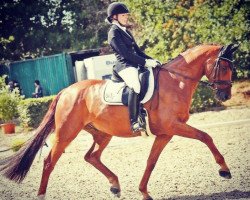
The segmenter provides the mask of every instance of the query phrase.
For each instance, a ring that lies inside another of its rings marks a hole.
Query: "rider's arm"
[[[144,53],[137,44],[131,32],[127,30],[127,32],[132,38],[134,42],[134,48],[137,54],[142,57],[146,59],[152,59],[152,58]]]
[[[145,58],[141,56],[137,55],[134,53],[129,49],[127,47],[124,43],[120,37],[121,37],[119,33],[115,31],[113,36],[110,40],[109,42],[112,48],[121,56],[126,60],[131,63],[138,65],[140,65],[144,66],[145,64]]]
[[[142,51],[141,50],[137,44],[136,45],[136,41],[134,45],[136,53],[140,56],[145,58],[146,59],[153,59],[151,57],[147,55]]]

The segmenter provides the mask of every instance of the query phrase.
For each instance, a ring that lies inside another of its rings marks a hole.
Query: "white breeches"
[[[129,67],[127,68],[122,70],[118,73],[121,78],[122,78],[129,88],[132,88],[138,95],[140,92],[141,87],[140,83],[139,78],[139,73],[137,68],[133,67]]]

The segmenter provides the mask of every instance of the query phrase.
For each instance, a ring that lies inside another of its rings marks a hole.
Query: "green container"
[[[22,90],[22,94],[27,98],[32,96],[32,94],[35,90],[34,81],[39,80],[42,87],[44,96],[54,95],[66,87],[74,83],[75,82],[74,73],[71,60],[71,56],[66,53],[61,53],[63,54],[58,54],[50,56],[45,56],[40,58],[27,60],[23,61],[13,62],[10,65],[10,79],[15,80],[19,82]]]

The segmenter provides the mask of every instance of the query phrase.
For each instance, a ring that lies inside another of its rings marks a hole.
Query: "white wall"
[[[106,79],[112,75],[113,66],[114,66],[117,60],[114,54],[109,54],[111,55],[106,55],[93,57],[85,59],[84,60],[84,64],[87,70],[87,78],[90,79]]]
[[[76,61],[75,64],[75,71],[76,79],[77,81],[81,81],[87,79],[87,74],[85,66],[84,61]]]

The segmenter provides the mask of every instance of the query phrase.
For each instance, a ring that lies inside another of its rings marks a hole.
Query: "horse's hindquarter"
[[[66,140],[72,137],[76,136],[77,132],[84,128],[85,125],[88,124],[91,119],[91,116],[87,108],[87,104],[88,90],[94,85],[103,83],[103,81],[97,80],[88,80],[84,81],[78,82],[64,89],[61,93],[60,99],[58,101],[55,114],[56,130],[62,129],[63,132],[67,131],[67,134],[60,134],[62,131],[58,131],[57,137],[61,140]],[[75,134],[71,134],[72,131]]]

